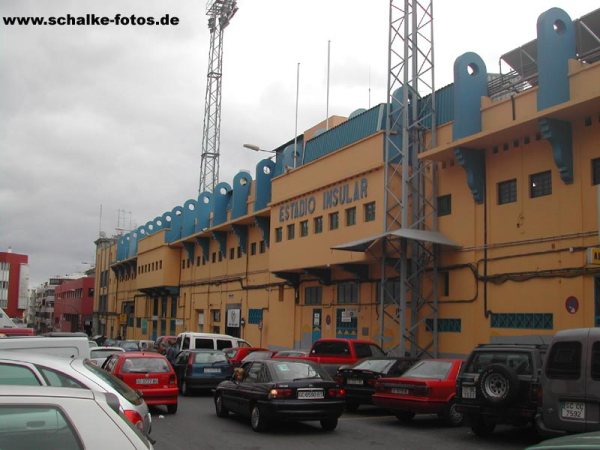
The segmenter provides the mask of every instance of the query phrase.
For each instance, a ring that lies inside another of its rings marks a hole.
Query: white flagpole
[[[327,77],[326,100],[326,130],[330,129],[329,128],[329,103],[330,81],[330,46],[331,40],[328,40],[327,59]]]
[[[297,147],[298,125],[298,110],[299,88],[299,72],[300,64],[298,61],[297,66],[297,75],[296,98],[295,121],[294,146],[294,150],[293,165],[295,169],[297,165]]]

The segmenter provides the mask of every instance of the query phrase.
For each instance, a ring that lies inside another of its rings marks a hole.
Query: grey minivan
[[[560,331],[553,337],[544,365],[541,382],[543,391],[541,406],[536,422],[538,427],[542,433],[552,433],[600,431],[600,328],[581,328]]]

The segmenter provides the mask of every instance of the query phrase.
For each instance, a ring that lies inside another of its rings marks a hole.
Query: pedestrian
[[[176,345],[176,343],[172,343],[169,347],[166,352],[166,357],[173,366],[178,353],[178,349]]]

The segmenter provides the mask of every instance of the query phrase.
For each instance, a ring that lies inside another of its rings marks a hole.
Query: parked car
[[[139,340],[138,342],[138,346],[140,350],[140,351],[153,352],[155,351],[155,342],[151,340]]]
[[[90,361],[95,364],[99,367],[102,367],[107,358],[113,354],[117,353],[121,353],[125,351],[122,347],[96,347],[90,349]]]
[[[104,364],[103,368],[125,382],[128,386],[141,392],[144,399],[148,405],[165,405],[169,414],[176,414],[178,407],[178,394],[177,379],[173,369],[165,356],[152,352],[124,352],[111,355]]]
[[[537,412],[539,391],[541,386],[541,372],[542,364],[547,348],[546,344],[481,344],[472,351],[457,379],[457,410],[465,415],[474,433],[480,436],[486,436],[494,431],[496,424],[509,424],[521,426],[533,423]]]
[[[309,352],[308,350],[281,350],[276,352],[273,356],[273,358],[295,358],[308,356]]]
[[[174,368],[177,378],[180,391],[184,396],[188,395],[195,390],[200,389],[214,388],[221,382],[231,377],[233,373],[233,366],[223,351],[217,350],[187,350],[179,353],[175,359]]]
[[[567,432],[579,433],[600,430],[600,328],[582,328],[564,330],[560,331],[552,338],[541,376],[542,391],[540,408],[536,423],[539,430],[544,434],[555,434]]]
[[[375,385],[375,392],[372,399],[374,405],[388,409],[393,412],[399,420],[404,422],[409,421],[418,413],[435,413],[450,426],[457,426],[463,423],[463,414],[457,411],[455,399],[456,391],[456,379],[463,361],[456,359],[430,359],[418,362],[399,377],[389,378],[380,378]]]
[[[176,346],[178,351],[196,349],[209,349],[222,350],[226,348],[241,347],[252,347],[248,342],[242,339],[228,335],[208,333],[188,332],[183,332],[178,335],[176,341]]]
[[[154,350],[161,354],[165,355],[168,348],[176,343],[177,336],[159,336],[154,343]]]
[[[356,411],[361,404],[372,404],[372,396],[375,391],[375,384],[378,379],[382,377],[393,377],[400,376],[416,362],[415,359],[399,357],[380,357],[372,357],[361,360],[350,366],[343,366],[338,369],[335,380],[343,386],[346,392],[346,409],[349,411]]]
[[[98,345],[96,341],[92,340],[88,340],[88,344],[91,350],[91,348],[99,347],[98,346]]]
[[[96,366],[86,359],[78,358],[72,359],[31,353],[11,352],[0,352],[0,385],[25,385],[82,388],[111,393],[116,395],[124,414],[130,422],[147,436],[151,430],[151,418],[147,405],[139,394],[117,378]]]
[[[249,417],[252,429],[258,432],[266,430],[274,420],[307,421],[319,420],[323,429],[329,431],[335,429],[344,407],[344,390],[320,366],[308,361],[265,360],[249,362],[237,369],[241,374],[241,380],[225,380],[216,387],[214,394],[215,409],[218,417],[226,417],[230,411]]]
[[[529,446],[524,450],[572,450],[576,449],[585,450],[600,450],[600,432],[591,432],[587,433],[582,433],[549,439],[543,441],[535,445]]]
[[[122,347],[126,352],[134,352],[141,351],[140,345],[139,341],[135,340],[120,340],[122,341],[117,341],[116,346]]]
[[[11,327],[10,328],[4,327],[0,327],[0,333],[3,337],[8,336],[34,336],[36,331],[32,328]]]
[[[249,354],[258,351],[268,351],[267,349],[254,347],[237,347],[235,348],[228,348],[223,350],[228,359],[233,367],[237,367],[241,365],[243,359]]]
[[[241,364],[243,365],[244,363],[259,360],[264,360],[269,359],[273,357],[274,351],[266,350],[257,350],[259,351],[255,351],[248,354],[242,359]]]
[[[153,446],[119,411],[119,401],[113,394],[78,388],[56,388],[25,386],[0,386],[0,448],[16,450],[41,449],[54,450],[77,449],[84,448],[90,450],[125,449],[152,450]]]
[[[90,357],[90,349],[87,338],[81,337],[58,337],[36,336],[11,336],[0,340],[0,351],[15,351],[31,353],[36,353],[66,357],[70,358],[85,357]]]
[[[374,356],[385,356],[385,352],[375,343],[367,340],[350,339],[340,338],[323,338],[314,342],[308,356],[298,358],[309,360],[320,364],[327,370],[330,375],[335,376],[339,367],[343,365],[351,365],[361,359]]]

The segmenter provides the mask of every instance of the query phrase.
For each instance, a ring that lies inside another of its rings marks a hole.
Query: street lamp
[[[267,150],[263,149],[256,145],[252,144],[243,144],[243,147],[257,152],[273,153],[277,153],[276,152],[275,150]]]

